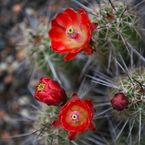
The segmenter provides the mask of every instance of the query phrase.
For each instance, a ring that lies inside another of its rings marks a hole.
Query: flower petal
[[[40,92],[36,91],[34,95],[37,100],[41,101],[42,100],[43,102],[44,98],[46,98],[48,96],[46,92],[44,91]]]
[[[85,101],[88,105],[90,108],[94,108],[93,107],[92,101],[88,99],[89,100],[85,100]]]
[[[75,132],[70,132],[68,137],[70,140],[74,140],[76,137],[77,133]]]
[[[53,19],[51,22],[51,26],[54,27],[61,27],[57,22],[56,19]],[[62,27],[62,28],[63,28],[64,27]]]
[[[90,45],[86,45],[88,46],[84,48],[84,52],[88,55],[91,55],[93,52],[93,47]]]
[[[60,53],[61,54],[66,53],[70,53],[68,52],[73,53],[78,53],[82,48],[83,47],[76,48],[78,47],[73,47],[73,43],[72,43],[68,41],[67,40],[67,39],[63,41],[59,40],[61,41],[57,40],[55,41],[51,41],[51,46],[54,51]]]
[[[50,93],[46,92],[47,96],[48,97],[43,98],[43,102],[47,104],[48,105],[52,105],[50,104],[55,105],[59,104],[60,100],[62,100],[62,96],[59,95],[59,93],[52,90],[52,92],[48,92]]]
[[[71,53],[67,54],[64,58],[65,61],[69,61],[73,59],[77,54],[78,53]]]
[[[63,26],[61,27],[66,28],[70,26],[71,24],[72,26],[72,20],[68,14],[63,12],[63,13],[58,14],[56,18],[55,19],[58,25]]]
[[[49,32],[49,36],[51,39],[51,46],[54,51],[61,53],[69,52],[71,50],[65,47],[67,46],[64,44],[67,40],[68,42],[68,39],[66,35],[65,34],[64,30],[62,28],[58,27],[52,27],[50,31]]]
[[[52,49],[56,52],[57,52],[61,54],[65,53],[70,52],[70,49],[66,48],[63,43],[64,42],[58,41],[59,42],[52,41],[51,44]]]
[[[50,38],[51,38],[52,41],[61,41],[67,39],[67,35],[66,37],[65,32],[62,28],[58,27],[52,27],[49,31],[48,33]]]
[[[96,29],[97,29],[98,25],[98,23],[92,22],[91,24],[91,28],[92,32]]]
[[[71,101],[77,100],[81,100],[80,99],[77,94],[78,93],[73,93],[71,97]]]
[[[90,127],[91,130],[95,131],[96,129],[96,124],[93,122],[91,122]]]
[[[60,127],[61,125],[60,121],[58,120],[56,120],[51,124],[56,127]]]
[[[40,83],[43,83],[47,84],[51,79],[47,77],[43,77],[41,78],[40,79]]]
[[[79,15],[80,13],[81,19],[81,23],[82,25],[86,25],[91,26],[91,23],[89,19],[88,15],[86,11],[82,9],[78,10]],[[90,28],[89,27],[89,29],[90,29]]]
[[[51,80],[50,79],[48,86],[53,89],[58,90],[60,87],[59,83],[57,81]]]
[[[68,14],[69,15],[71,19],[73,24],[75,25],[79,25],[80,21],[80,15],[75,11],[71,8],[69,8],[64,11],[64,12]]]

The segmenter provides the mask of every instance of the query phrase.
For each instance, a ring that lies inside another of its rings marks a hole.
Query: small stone
[[[1,137],[3,141],[7,142],[10,141],[11,137],[10,133],[9,133],[6,131],[3,132]]]
[[[17,15],[18,14],[21,12],[22,8],[21,4],[18,3],[14,5],[13,4],[12,11],[15,12],[13,13]]]
[[[29,98],[27,96],[23,96],[18,99],[18,103],[21,107],[22,106],[29,104],[30,102]]]
[[[26,55],[25,51],[23,50],[25,49],[20,49],[22,50],[18,50],[18,52],[16,54],[16,59],[21,62],[22,61],[25,59]]]
[[[13,79],[14,79],[12,75],[9,75],[5,77],[4,82],[5,84],[9,84],[12,83]]]
[[[3,120],[6,115],[6,113],[2,110],[0,110],[0,120]]]

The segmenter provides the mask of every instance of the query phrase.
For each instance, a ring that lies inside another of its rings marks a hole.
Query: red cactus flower
[[[60,126],[65,130],[69,132],[69,139],[71,140],[75,139],[75,138],[77,134],[85,131],[89,129],[95,130],[96,128],[95,124],[92,122],[93,118],[93,113],[94,111],[92,102],[89,100],[80,99],[77,95],[78,94],[73,94],[72,98],[62,107],[59,113],[59,119],[53,122],[53,124],[55,127],[59,127]]]
[[[112,106],[115,110],[119,111],[123,111],[129,104],[129,101],[127,97],[122,93],[118,93],[114,95],[111,101]]]
[[[39,84],[38,84],[34,95],[37,100],[41,102],[46,103],[48,105],[58,105],[62,103],[66,100],[66,95],[64,90],[59,84],[59,83],[47,77],[42,77],[39,82]]]
[[[93,50],[92,46],[89,43],[91,38],[92,32],[94,29],[95,23],[91,23],[89,19],[88,15],[86,11],[81,9],[81,10],[76,11],[70,8],[68,8],[63,12],[58,14],[54,20],[52,20],[51,27],[50,31],[49,32],[48,31],[51,42],[51,47],[53,51],[63,54],[64,53],[66,53],[66,55],[64,58],[64,60],[72,60],[80,51],[84,51],[87,55],[92,54]]]

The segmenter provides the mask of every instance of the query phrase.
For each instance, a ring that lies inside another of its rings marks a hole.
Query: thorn
[[[114,10],[115,11],[116,11],[115,7],[111,0],[108,0],[110,4]]]

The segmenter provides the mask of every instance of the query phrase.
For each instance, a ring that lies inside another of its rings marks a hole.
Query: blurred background
[[[24,140],[23,137],[16,136],[22,134],[27,133],[30,128],[32,127],[36,110],[38,110],[34,106],[36,102],[33,97],[29,88],[29,82],[32,81],[31,77],[34,69],[30,67],[30,64],[27,59],[26,51],[26,46],[22,45],[17,46],[19,42],[23,42],[23,31],[24,25],[31,28],[35,28],[37,25],[39,17],[43,17],[48,20],[48,12],[51,11],[52,16],[58,6],[64,3],[64,0],[59,1],[57,6],[56,1],[42,0],[0,0],[0,145],[22,145],[26,143],[26,140]],[[32,138],[27,138],[27,142],[33,144]]]

